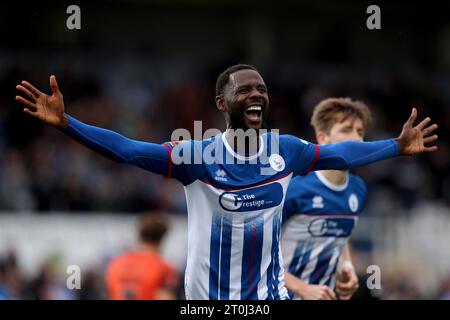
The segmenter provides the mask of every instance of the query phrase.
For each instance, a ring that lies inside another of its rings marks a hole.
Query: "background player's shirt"
[[[320,284],[334,288],[336,268],[345,243],[350,236],[364,207],[366,196],[366,188],[364,182],[357,176],[348,173],[346,184],[340,185],[333,185],[318,171],[310,173],[306,176],[299,176],[292,179],[287,192],[283,215],[282,241],[281,243],[285,269],[298,278],[309,284]]]
[[[166,262],[156,253],[145,251],[130,251],[122,254],[116,257],[109,263],[106,274],[106,282],[109,298],[113,300],[150,300],[159,299],[158,291],[162,289],[174,290],[178,280],[178,275],[174,268]]]

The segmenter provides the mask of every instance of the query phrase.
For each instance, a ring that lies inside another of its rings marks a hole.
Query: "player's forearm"
[[[318,159],[313,168],[313,170],[322,170],[329,169],[342,170],[349,169],[369,164],[398,156],[399,152],[398,145],[394,139],[387,140],[384,140],[372,142],[357,142],[349,141],[333,144],[320,146],[320,153]]]
[[[341,255],[339,258],[339,270],[345,269],[347,268],[354,269],[352,259],[352,257],[350,253],[350,248],[347,241],[342,251]]]
[[[350,251],[350,249],[347,241],[346,243],[341,254],[339,260],[339,262],[342,266],[344,264],[347,266],[352,265],[352,261]]]
[[[290,291],[295,293],[296,294],[301,296],[301,293],[307,284],[303,281],[291,274],[290,272],[286,271],[285,274],[285,278],[286,288]]]
[[[66,134],[87,147],[109,158],[118,162],[126,162],[131,156],[128,151],[127,145],[128,143],[127,138],[113,131],[85,124],[73,117],[67,116],[68,121],[66,126],[61,130],[66,133]]]
[[[72,117],[67,116],[68,123],[65,127],[61,129],[66,134],[87,147],[115,161],[129,163],[136,165],[150,171],[161,174],[166,174],[169,157],[167,150],[164,146],[156,144],[143,142],[130,139],[113,131],[85,124]]]

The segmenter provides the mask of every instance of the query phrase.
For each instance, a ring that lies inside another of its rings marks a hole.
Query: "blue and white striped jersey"
[[[188,210],[188,252],[185,282],[186,295],[188,299],[282,299],[288,297],[284,282],[284,273],[280,245],[282,213],[286,193],[292,176],[306,174],[310,170],[322,170],[326,169],[345,170],[393,157],[398,156],[398,145],[394,139],[371,142],[347,142],[320,146],[314,145],[293,136],[268,133],[261,136],[260,150],[254,155],[247,157],[238,156],[226,141],[223,134],[219,134],[210,139],[200,141],[170,142],[163,145],[129,139],[113,131],[85,124],[68,115],[68,125],[62,131],[86,146],[115,161],[134,165],[151,172],[176,179],[184,185]]]
[[[329,182],[318,170],[310,173],[306,176],[295,177],[291,180],[286,197],[283,213],[282,242],[281,243],[285,269],[298,278],[309,284],[322,284],[334,288],[335,282],[335,275],[339,257],[345,244],[357,222],[359,215],[362,211],[366,197],[366,188],[364,182],[357,176],[348,173],[346,183],[342,185],[335,185]]]
[[[172,162],[176,162],[173,155],[178,145],[191,150],[192,156],[214,143],[213,154],[219,150],[220,155],[213,155],[225,160],[209,164],[195,165],[179,164],[169,169],[173,177],[183,182],[187,199],[188,215],[188,254],[185,278],[185,290],[187,299],[287,299],[279,240],[281,232],[282,207],[289,182],[293,174],[304,174],[310,169],[317,153],[317,147],[292,136],[279,136],[279,151],[275,154],[271,154],[271,132],[264,136],[259,156],[243,157],[235,153],[222,134],[208,140],[183,142],[176,145],[166,144],[172,151]],[[270,174],[262,174],[262,168],[268,169]],[[263,163],[264,154],[268,154],[268,161]],[[253,165],[248,164],[254,159]],[[237,159],[243,163],[236,163]]]

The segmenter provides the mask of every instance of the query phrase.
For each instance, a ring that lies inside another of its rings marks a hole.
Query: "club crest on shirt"
[[[318,195],[317,195],[312,198],[312,207],[315,208],[319,208],[319,209],[324,207],[323,198],[322,196]]]
[[[285,162],[283,158],[283,157],[278,154],[272,154],[269,158],[269,162],[272,169],[278,172],[280,172],[284,170],[285,168]]]
[[[348,201],[349,207],[352,212],[356,212],[357,211],[359,206],[359,202],[357,197],[356,194],[352,193],[349,197]]]

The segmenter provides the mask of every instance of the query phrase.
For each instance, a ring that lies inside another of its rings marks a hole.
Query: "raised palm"
[[[64,103],[62,94],[59,90],[55,76],[50,76],[50,85],[53,94],[50,96],[42,92],[26,81],[22,81],[21,85],[17,85],[16,89],[20,91],[25,96],[17,95],[15,99],[25,105],[24,112],[31,116],[35,117],[44,122],[55,127],[62,128],[67,125],[67,119],[64,113]]]
[[[430,146],[431,143],[438,140],[438,135],[429,135],[433,132],[438,128],[437,124],[427,126],[431,120],[429,117],[426,118],[414,127],[414,123],[417,118],[417,112],[416,108],[413,108],[411,115],[404,125],[400,136],[396,139],[398,143],[399,147],[399,153],[402,155],[413,155],[423,153],[434,152],[438,150],[438,147],[434,145]]]

